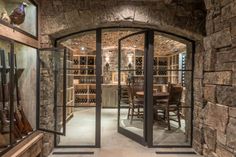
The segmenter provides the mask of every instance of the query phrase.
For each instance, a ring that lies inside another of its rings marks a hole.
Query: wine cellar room
[[[66,136],[55,135],[56,146],[61,147],[75,147],[94,146],[96,143],[96,97],[101,95],[101,144],[108,147],[111,136],[118,141],[117,127],[120,127],[142,137],[144,130],[143,126],[144,122],[143,115],[143,104],[144,95],[137,96],[136,93],[144,91],[144,73],[145,33],[134,35],[142,30],[138,29],[126,28],[115,29],[103,29],[101,35],[101,45],[102,49],[101,54],[101,93],[98,93],[96,87],[96,61],[97,57],[96,48],[96,31],[88,31],[64,38],[58,41],[58,45],[67,48],[67,88],[67,104],[66,109],[67,111]],[[154,145],[181,145],[188,146],[191,141],[190,137],[191,131],[191,104],[190,100],[191,92],[191,71],[186,71],[186,69],[191,69],[191,61],[186,66],[186,58],[191,59],[191,53],[187,54],[187,47],[186,45],[160,33],[155,32],[154,39],[153,78],[153,86],[154,92],[167,94],[168,88],[168,84],[176,84],[183,88],[181,100],[182,105],[186,103],[186,108],[181,110],[178,116],[181,117],[179,122],[171,121],[171,125],[170,130],[160,114],[154,111],[162,111],[153,107],[155,119],[153,126],[153,141]],[[141,100],[138,107],[130,102],[130,91],[131,85],[135,92],[133,96]],[[189,91],[186,97],[185,79],[187,76],[189,80]],[[119,47],[118,40],[125,37],[129,37],[121,41],[120,48],[120,60],[121,66],[119,67]],[[119,99],[118,88],[120,83],[121,94]],[[119,126],[116,125],[119,117]],[[119,114],[118,111],[118,105],[120,105]],[[181,122],[181,126],[177,125]]]

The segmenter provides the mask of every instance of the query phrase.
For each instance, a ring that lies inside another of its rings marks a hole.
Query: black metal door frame
[[[124,135],[125,134],[141,144],[146,145],[149,147],[162,147],[166,148],[181,147],[192,147],[193,131],[193,112],[194,108],[193,89],[194,66],[195,43],[195,41],[189,38],[183,36],[168,32],[156,29],[151,29],[143,27],[129,27],[116,26],[112,27],[102,27],[80,31],[73,33],[54,39],[54,45],[56,48],[59,41],[74,35],[91,31],[96,31],[96,48],[97,54],[101,55],[101,45],[102,37],[101,30],[110,29],[124,28],[139,29],[144,30],[145,34],[145,43],[146,51],[148,52],[146,58],[149,62],[146,61],[146,67],[145,69],[147,72],[145,79],[147,90],[144,91],[148,94],[146,95],[145,100],[149,105],[152,100],[152,90],[147,89],[152,89],[153,85],[153,71],[151,70],[153,67],[154,36],[154,32],[160,33],[177,38],[185,42],[182,43],[189,43],[188,47],[191,47],[192,55],[192,61],[191,80],[192,84],[191,99],[191,142],[190,146],[154,146],[153,143],[153,116],[153,111],[150,106],[146,108],[146,114],[145,118],[147,121],[144,126],[144,139],[139,140],[135,140],[139,138],[139,136],[135,136],[135,134],[131,134],[125,130],[120,129],[120,133],[124,131]],[[64,148],[81,148],[79,147],[86,148],[97,148],[101,147],[101,99],[102,98],[98,98],[96,112],[96,137],[95,146],[58,146],[54,140],[55,147]],[[100,82],[97,86],[101,93],[101,81],[98,80],[102,78],[100,76],[96,76],[96,81]],[[100,63],[100,66],[102,61],[101,56],[97,56],[99,60],[95,63]],[[97,65],[95,66],[101,68]],[[119,116],[117,120],[119,121]],[[101,94],[99,96],[101,97]],[[99,88],[100,85],[100,90]],[[56,135],[55,138],[56,140]]]
[[[152,70],[148,70],[151,65],[153,61],[149,62],[148,59],[153,56],[149,55],[151,49],[149,49],[150,44],[151,40],[150,36],[153,31],[149,30],[144,30],[134,33],[133,33],[119,39],[118,42],[118,125],[117,123],[118,132],[135,141],[145,146],[149,144],[148,142],[149,136],[148,138],[149,133],[148,126],[149,123],[147,123],[149,119],[148,115],[149,111],[149,107],[148,106],[150,100],[151,102],[150,98],[149,94],[150,94],[149,88],[150,84],[152,87],[152,80],[150,80],[148,76],[152,74]],[[120,112],[121,106],[120,108],[121,98],[121,53],[122,47],[121,42],[126,39],[133,36],[137,35],[141,35],[139,34],[144,34],[144,81],[144,112],[143,131],[143,137],[140,136],[125,129],[121,127],[120,126]]]
[[[93,145],[59,145],[57,142],[57,134],[54,134],[54,144],[55,148],[100,148],[101,146],[101,103],[102,101],[101,94],[96,94],[96,107],[95,112],[96,110],[95,119],[95,144]],[[95,29],[96,31],[96,93],[101,93],[102,91],[101,87],[102,81],[102,49],[101,51],[102,45],[102,33],[101,29]],[[60,44],[59,39],[56,41],[54,46],[56,47]],[[74,107],[72,106],[65,106],[65,108]],[[91,30],[87,31],[85,32],[88,32],[93,31]],[[65,77],[67,76],[65,75],[64,75]],[[66,97],[66,92],[65,95]],[[66,87],[65,88],[66,90]]]
[[[37,118],[36,125],[36,129],[39,130],[47,132],[52,133],[59,135],[65,135],[66,133],[66,93],[66,77],[64,77],[66,73],[66,49],[64,48],[42,48],[44,49],[39,49],[37,52],[37,83],[36,81],[37,91],[36,95],[37,97],[37,105],[36,120]],[[46,53],[52,53],[55,66],[54,75],[54,93],[53,98],[54,102],[53,107],[54,105],[54,115],[55,119],[54,130],[50,130],[46,128],[42,128],[40,125],[40,97],[41,93],[40,89],[41,85],[40,81],[41,79],[41,72],[40,68],[41,64],[40,53],[42,51],[49,51]],[[56,60],[56,53],[62,50],[63,52],[63,102],[62,106],[58,106],[57,103],[57,94],[58,90],[57,85],[57,80],[58,70],[57,72],[58,64]],[[57,131],[57,121],[58,123],[57,116],[57,109],[58,107],[62,108],[62,132]]]

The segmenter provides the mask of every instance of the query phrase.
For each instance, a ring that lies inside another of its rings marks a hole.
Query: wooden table
[[[167,99],[169,95],[169,93],[167,92],[159,92],[155,91],[154,93],[153,91],[153,110],[154,108],[153,116],[155,120],[159,120],[158,119],[156,115],[156,119],[155,116],[156,114],[157,116],[157,110],[155,110],[155,106],[157,105],[156,102],[156,100],[161,99]],[[144,97],[144,91],[140,91],[136,92],[136,95],[139,97]]]
[[[169,93],[167,92],[153,92],[153,97],[159,98],[160,97],[168,97],[169,95]],[[144,97],[144,91],[140,91],[136,92],[136,94],[137,96]]]

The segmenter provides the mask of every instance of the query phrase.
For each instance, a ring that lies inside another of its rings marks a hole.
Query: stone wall
[[[195,103],[194,139],[194,148],[208,157],[236,157],[236,0],[205,0],[207,11],[206,31],[207,35],[204,39],[204,48],[199,55],[197,53],[195,61],[203,65],[203,72],[195,82],[195,99],[199,99]]]

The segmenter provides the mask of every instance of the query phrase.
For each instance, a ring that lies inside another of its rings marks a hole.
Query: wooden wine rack
[[[66,97],[66,103],[67,101],[66,106],[67,106],[66,109],[66,113],[67,119],[69,119],[73,116],[74,108],[74,90],[73,81],[74,79],[73,74],[71,70],[68,70],[69,69],[73,67],[73,63],[72,58],[73,60],[72,52],[68,52],[67,57],[67,83],[66,82],[67,86]]]
[[[155,82],[158,84],[166,84],[169,82],[174,83],[178,83],[178,80],[179,72],[173,70],[178,70],[179,66],[179,55],[177,54],[173,54],[175,55],[165,56],[154,56],[153,65],[153,77],[155,78]],[[144,73],[143,68],[144,70],[144,56],[135,56],[135,73],[134,75],[136,80],[139,80],[140,83],[142,79],[143,80]],[[139,79],[140,77],[140,81]]]
[[[74,93],[75,99],[74,97],[75,103],[75,105],[78,106],[83,107],[96,106],[96,56],[94,55],[77,55],[73,56],[73,67],[75,70],[73,71],[74,77]]]

